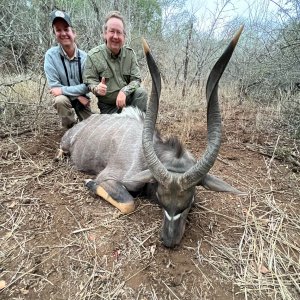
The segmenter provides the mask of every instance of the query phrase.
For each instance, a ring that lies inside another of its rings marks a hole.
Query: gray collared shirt
[[[62,89],[63,95],[69,96],[72,101],[77,97],[81,95],[85,95],[89,92],[88,88],[84,83],[80,83],[80,80],[78,64],[78,52],[80,56],[81,73],[83,73],[84,68],[87,54],[83,50],[78,49],[74,52],[76,53],[72,59],[68,58],[66,54],[60,45],[47,49],[45,56],[44,65],[44,69],[48,84],[50,88],[57,87],[61,87]],[[67,76],[62,62],[61,55],[62,55],[65,63],[68,75],[70,86],[68,83]]]

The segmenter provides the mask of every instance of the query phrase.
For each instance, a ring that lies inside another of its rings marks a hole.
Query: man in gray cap
[[[50,89],[50,94],[54,96],[53,105],[61,118],[62,127],[66,129],[70,128],[77,122],[77,118],[80,121],[89,117],[92,113],[90,107],[90,99],[87,95],[89,91],[87,87],[83,82],[82,77],[83,70],[85,63],[87,54],[78,48],[75,42],[76,34],[72,26],[69,15],[64,12],[59,10],[55,10],[50,15],[53,31],[58,45],[49,49],[45,54],[44,69]],[[76,113],[75,116],[74,109]]]

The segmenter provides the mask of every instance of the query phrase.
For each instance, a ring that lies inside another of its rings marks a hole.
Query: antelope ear
[[[206,189],[218,192],[228,192],[233,193],[239,195],[247,195],[247,193],[245,192],[240,191],[236,189],[221,179],[215,176],[206,174],[198,184],[199,185],[201,185]]]
[[[135,181],[145,183],[155,182],[155,180],[150,170],[148,169],[147,169],[131,177],[126,180],[127,182],[131,182]]]

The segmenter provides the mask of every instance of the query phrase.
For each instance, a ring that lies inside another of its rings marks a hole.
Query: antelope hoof
[[[65,153],[62,149],[58,149],[57,152],[57,153],[53,160],[56,161],[54,162],[62,161],[65,155]]]
[[[87,179],[83,182],[85,182],[85,186],[90,190],[95,193],[96,193],[96,191],[97,185],[95,181],[91,179]]]

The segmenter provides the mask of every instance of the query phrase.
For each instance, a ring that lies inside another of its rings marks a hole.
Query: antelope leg
[[[91,180],[86,180],[85,186],[93,192],[114,206],[122,212],[122,213],[127,214],[133,212],[135,209],[135,205],[133,197],[129,193],[123,185],[116,181],[108,180],[99,184],[95,181]]]

